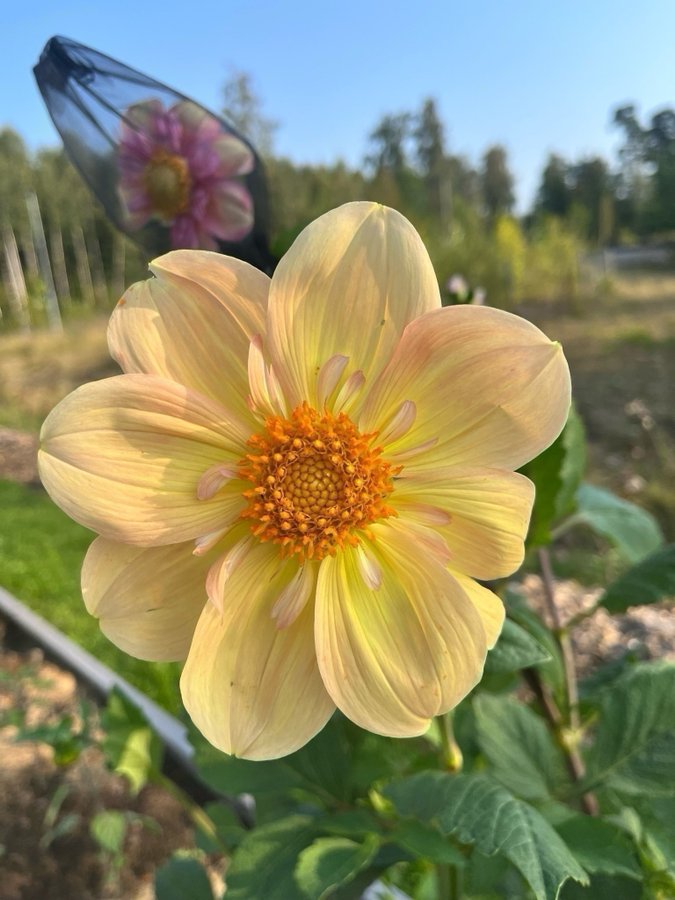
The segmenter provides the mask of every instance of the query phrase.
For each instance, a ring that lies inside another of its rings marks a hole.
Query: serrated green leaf
[[[358,873],[366,868],[374,858],[380,843],[378,836],[370,833],[361,843],[342,837],[320,837],[301,852],[295,870],[295,879],[303,894],[311,900],[322,900],[330,894],[333,889],[349,883]]]
[[[502,632],[495,646],[488,654],[485,667],[485,672],[492,675],[497,674],[510,673],[551,660],[551,656],[547,649],[533,636],[512,620],[507,618],[504,623]]]
[[[114,688],[109,697],[108,702],[102,716],[102,722],[105,732],[102,747],[107,763],[113,770],[127,778],[134,793],[138,793],[160,766],[162,751],[161,740],[151,728],[142,712],[119,689]]]
[[[610,541],[625,561],[634,565],[659,548],[663,542],[663,535],[655,518],[645,510],[629,501],[623,500],[604,488],[584,483],[577,491],[577,510],[571,521],[585,524],[598,534]]]
[[[227,874],[227,900],[251,900],[258,897],[267,900],[293,900],[301,896],[294,877],[294,872],[300,853],[313,842],[317,835],[316,820],[312,816],[292,815],[280,820],[258,827],[246,835],[233,855]]]
[[[560,792],[569,782],[562,752],[554,742],[544,722],[530,709],[511,697],[495,697],[484,694],[475,697],[473,701],[479,746],[491,764],[494,777],[516,795],[527,800],[546,800]]]
[[[670,544],[650,555],[625,573],[608,587],[597,603],[613,613],[620,613],[632,606],[657,603],[667,598],[675,596],[675,544]]]
[[[468,775],[451,775],[439,772],[425,772],[390,783],[383,792],[393,803],[400,814],[435,823],[442,833],[453,834],[463,843],[476,845],[486,855],[501,853],[513,863],[530,885],[537,900],[556,900],[561,886],[569,877],[587,884],[587,875],[555,831],[537,811],[486,776]]]
[[[158,869],[155,875],[155,888],[156,900],[210,900],[214,900],[212,889],[206,872],[203,866],[196,860],[186,858],[174,857]]]
[[[611,823],[587,816],[575,815],[561,824],[556,829],[576,858],[590,874],[621,875],[639,879],[642,873],[634,845],[627,836],[624,830]]]
[[[127,827],[127,820],[125,814],[117,810],[105,810],[95,814],[90,823],[90,834],[102,849],[112,854],[119,854],[124,843]]]
[[[675,664],[663,661],[637,665],[613,685],[602,697],[595,739],[588,753],[587,786],[605,785],[622,794],[647,793],[655,796],[672,793],[675,788]]]
[[[563,516],[572,510],[574,503],[574,497],[583,476],[586,466],[586,445],[583,425],[575,409],[571,408],[565,428],[553,444],[537,457],[521,469],[522,473],[534,482],[536,489],[535,499],[528,536],[528,546],[539,546],[549,544],[551,540],[551,526]]]
[[[443,835],[433,826],[423,822],[412,820],[401,820],[387,835],[387,839],[411,853],[415,856],[439,864],[444,864],[458,866],[465,866],[466,859],[457,847],[451,843],[447,835]]]

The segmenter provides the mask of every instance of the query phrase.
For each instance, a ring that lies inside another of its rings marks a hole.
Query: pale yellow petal
[[[66,397],[50,414],[42,427],[39,466],[42,481],[54,501],[75,520],[110,539],[142,546],[162,545],[189,540],[226,527],[236,520],[244,504],[241,492],[247,484],[233,479],[208,499],[198,500],[198,490],[203,474],[216,464],[235,465],[245,451],[244,430],[226,410],[195,391],[154,376],[122,375],[85,385]]]
[[[487,650],[484,628],[476,608],[450,573],[431,555],[426,555],[414,536],[395,520],[371,526],[374,538],[368,550],[378,558],[381,574],[379,586],[369,586],[361,573],[356,549],[349,548],[321,562],[317,587],[316,630],[317,655],[323,680],[336,705],[355,723],[371,731],[399,738],[425,733],[431,718],[455,706],[480,679]]]
[[[280,560],[276,545],[260,543],[242,559],[225,582],[221,616],[211,603],[207,605],[198,624],[181,680],[181,689],[185,706],[196,726],[212,744],[225,752],[250,759],[269,759],[287,755],[305,744],[324,726],[334,708],[319,675],[314,647],[313,624],[314,602],[308,602],[292,623],[280,630],[272,616],[274,605],[297,572],[297,562]]]
[[[481,618],[485,632],[488,649],[492,649],[500,636],[505,617],[505,610],[503,602],[496,594],[465,575],[451,568],[451,573],[461,586],[476,608]]]
[[[155,260],[150,266],[156,277],[130,286],[111,316],[108,334],[110,352],[125,372],[159,375],[193,388],[216,400],[224,403],[246,421],[251,418],[246,402],[248,394],[247,361],[250,341],[253,336],[264,332],[269,278],[245,262],[206,251],[177,250]]]
[[[361,369],[369,380],[383,369],[406,324],[424,312],[440,307],[438,283],[426,250],[412,225],[399,213],[376,204],[360,202],[347,204],[320,217],[303,231],[279,264],[272,278],[268,316],[268,339],[272,362],[293,406],[305,399],[312,405],[318,405],[318,376],[325,364],[337,355],[350,357],[343,378]]]
[[[395,482],[395,489],[389,500],[401,516],[423,524],[432,523],[445,539],[450,552],[450,566],[470,576],[488,580],[510,575],[520,567],[524,554],[524,544],[534,499],[534,485],[522,475],[504,470],[484,468],[466,469],[443,467],[415,472],[404,469]],[[433,512],[440,513],[434,522]]]
[[[206,602],[205,578],[213,556],[196,557],[192,554],[193,544],[187,543],[147,549],[118,543],[99,537],[91,545],[84,560],[81,576],[83,598],[88,611],[98,619],[102,631],[113,643],[132,656],[150,661],[180,661],[186,658],[197,622]]]
[[[415,403],[417,417],[407,432],[386,448],[387,456],[396,460],[398,454],[412,468],[426,468],[444,465],[463,466],[492,466],[514,470],[546,448],[560,432],[566,420],[570,403],[570,377],[562,350],[531,323],[509,313],[487,307],[456,306],[428,313],[409,325],[384,372],[367,397],[359,423],[362,431],[382,430],[406,400]],[[423,452],[408,453],[421,446]]]

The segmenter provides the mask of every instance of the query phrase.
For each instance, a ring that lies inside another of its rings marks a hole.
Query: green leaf
[[[361,844],[343,837],[321,837],[300,853],[295,872],[295,880],[305,895],[313,900],[322,900],[334,889],[351,881],[357,874],[368,866],[376,854],[380,842],[377,835],[369,834]]]
[[[174,857],[158,869],[155,875],[155,892],[157,900],[203,900],[214,900],[212,889],[205,869],[197,860],[187,858]]]
[[[522,468],[521,472],[534,482],[536,489],[535,499],[528,537],[528,544],[533,547],[551,543],[551,526],[563,516],[571,512],[574,506],[574,496],[583,476],[586,466],[586,445],[583,425],[575,409],[571,408],[565,428],[553,444],[536,458]]]
[[[645,558],[609,586],[597,602],[613,613],[620,613],[632,606],[656,603],[675,595],[675,544],[670,544]]]
[[[127,829],[127,820],[125,814],[116,810],[105,810],[96,814],[90,822],[90,833],[101,848],[111,854],[116,855],[121,852]]]
[[[540,644],[550,657],[547,661],[539,662],[534,664],[544,680],[552,687],[557,699],[562,700],[565,693],[565,679],[564,668],[559,647],[553,634],[540,618],[529,606],[523,596],[512,590],[507,590],[504,597],[507,609],[508,617],[514,621]]]
[[[318,822],[321,830],[330,834],[348,837],[362,837],[367,834],[378,830],[378,821],[367,809],[352,809],[321,816]]]
[[[595,740],[588,754],[587,786],[605,785],[622,794],[647,793],[654,796],[671,794],[675,788],[675,664],[663,661],[637,665],[615,683],[602,697]]]
[[[561,895],[561,900],[644,900],[643,885],[624,876],[594,875],[586,888],[576,883],[570,881],[564,886]]]
[[[634,845],[621,828],[600,819],[575,814],[557,827],[557,831],[577,859],[590,874],[621,875],[639,879],[643,876]]]
[[[514,672],[550,660],[551,656],[547,650],[539,641],[511,619],[507,618],[504,623],[502,632],[495,646],[488,654],[485,667],[485,672],[492,675]]]
[[[102,716],[102,722],[105,732],[102,747],[108,765],[115,771],[127,778],[134,793],[138,793],[153,774],[159,770],[162,752],[161,740],[151,728],[142,712],[117,688],[113,688]]]
[[[416,856],[438,864],[445,864],[457,866],[464,866],[466,862],[465,858],[457,847],[451,843],[447,836],[442,834],[434,827],[423,822],[412,820],[402,820],[387,834],[386,838]]]
[[[506,787],[519,797],[529,800],[544,800],[556,795],[568,782],[564,759],[561,750],[554,742],[548,729],[542,720],[530,709],[511,697],[498,697],[482,694],[473,699],[479,746],[493,767],[494,776]]]
[[[205,805],[204,811],[214,824],[218,839],[231,850],[240,843],[246,833],[246,831],[240,823],[231,807],[221,802],[216,802]],[[213,853],[222,852],[222,846],[201,828],[196,828],[195,833],[195,844],[206,853]]]
[[[486,776],[470,775],[454,775],[438,772],[424,772],[392,783],[383,791],[400,814],[435,823],[442,833],[455,835],[462,843],[473,844],[486,856],[501,852],[516,866],[531,887],[537,900],[556,900],[560,887],[569,877],[586,884],[588,877],[561,839],[541,815]]]
[[[227,756],[214,748],[194,729],[190,729],[190,739],[195,749],[195,763],[201,777],[210,785],[221,792],[231,794],[249,792],[255,795],[283,794],[296,789],[304,791],[325,802],[350,799],[350,746],[347,737],[348,725],[342,716],[336,714],[321,732],[308,744],[299,751],[281,759],[263,762],[243,760]]]
[[[655,518],[645,510],[634,504],[620,498],[605,489],[584,483],[577,492],[577,511],[569,521],[576,523],[584,523],[594,531],[611,542],[622,557],[630,564],[635,564],[659,548],[663,542],[663,535]]]
[[[246,835],[233,855],[227,874],[228,900],[251,900],[258,897],[267,900],[291,900],[300,896],[294,875],[299,854],[316,839],[317,832],[316,819],[310,816],[292,815],[280,820],[258,827]]]

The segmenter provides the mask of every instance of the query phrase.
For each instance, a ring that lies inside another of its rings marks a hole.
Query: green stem
[[[463,763],[463,756],[460,748],[455,739],[452,722],[452,712],[437,717],[441,741],[441,764],[444,769],[450,772],[457,772],[461,770]]]
[[[555,583],[549,551],[545,548],[540,548],[538,553],[546,603],[554,626],[553,630],[561,650],[568,705],[569,724],[571,729],[574,733],[578,733],[580,724],[578,707],[579,703],[575,661],[573,649],[568,629],[563,624],[555,598]]]
[[[437,864],[436,869],[437,874],[438,900],[461,900],[463,895],[462,886],[462,871],[457,867],[444,864]]]

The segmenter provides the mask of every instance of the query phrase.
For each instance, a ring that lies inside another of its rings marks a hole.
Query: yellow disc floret
[[[361,434],[347,415],[316,411],[304,402],[294,410],[288,419],[278,416],[267,418],[264,432],[250,437],[249,444],[254,450],[240,464],[239,475],[254,485],[243,494],[250,503],[241,516],[252,520],[252,532],[262,540],[280,544],[286,555],[297,555],[302,559],[320,559],[346,545],[358,545],[358,532],[376,520],[397,514],[385,501],[393,489],[392,478],[401,470],[381,458],[382,448],[373,445],[374,434]]]
[[[143,182],[154,212],[169,220],[182,213],[187,209],[190,196],[191,180],[187,161],[182,156],[171,154],[162,149],[155,149],[143,172]]]

